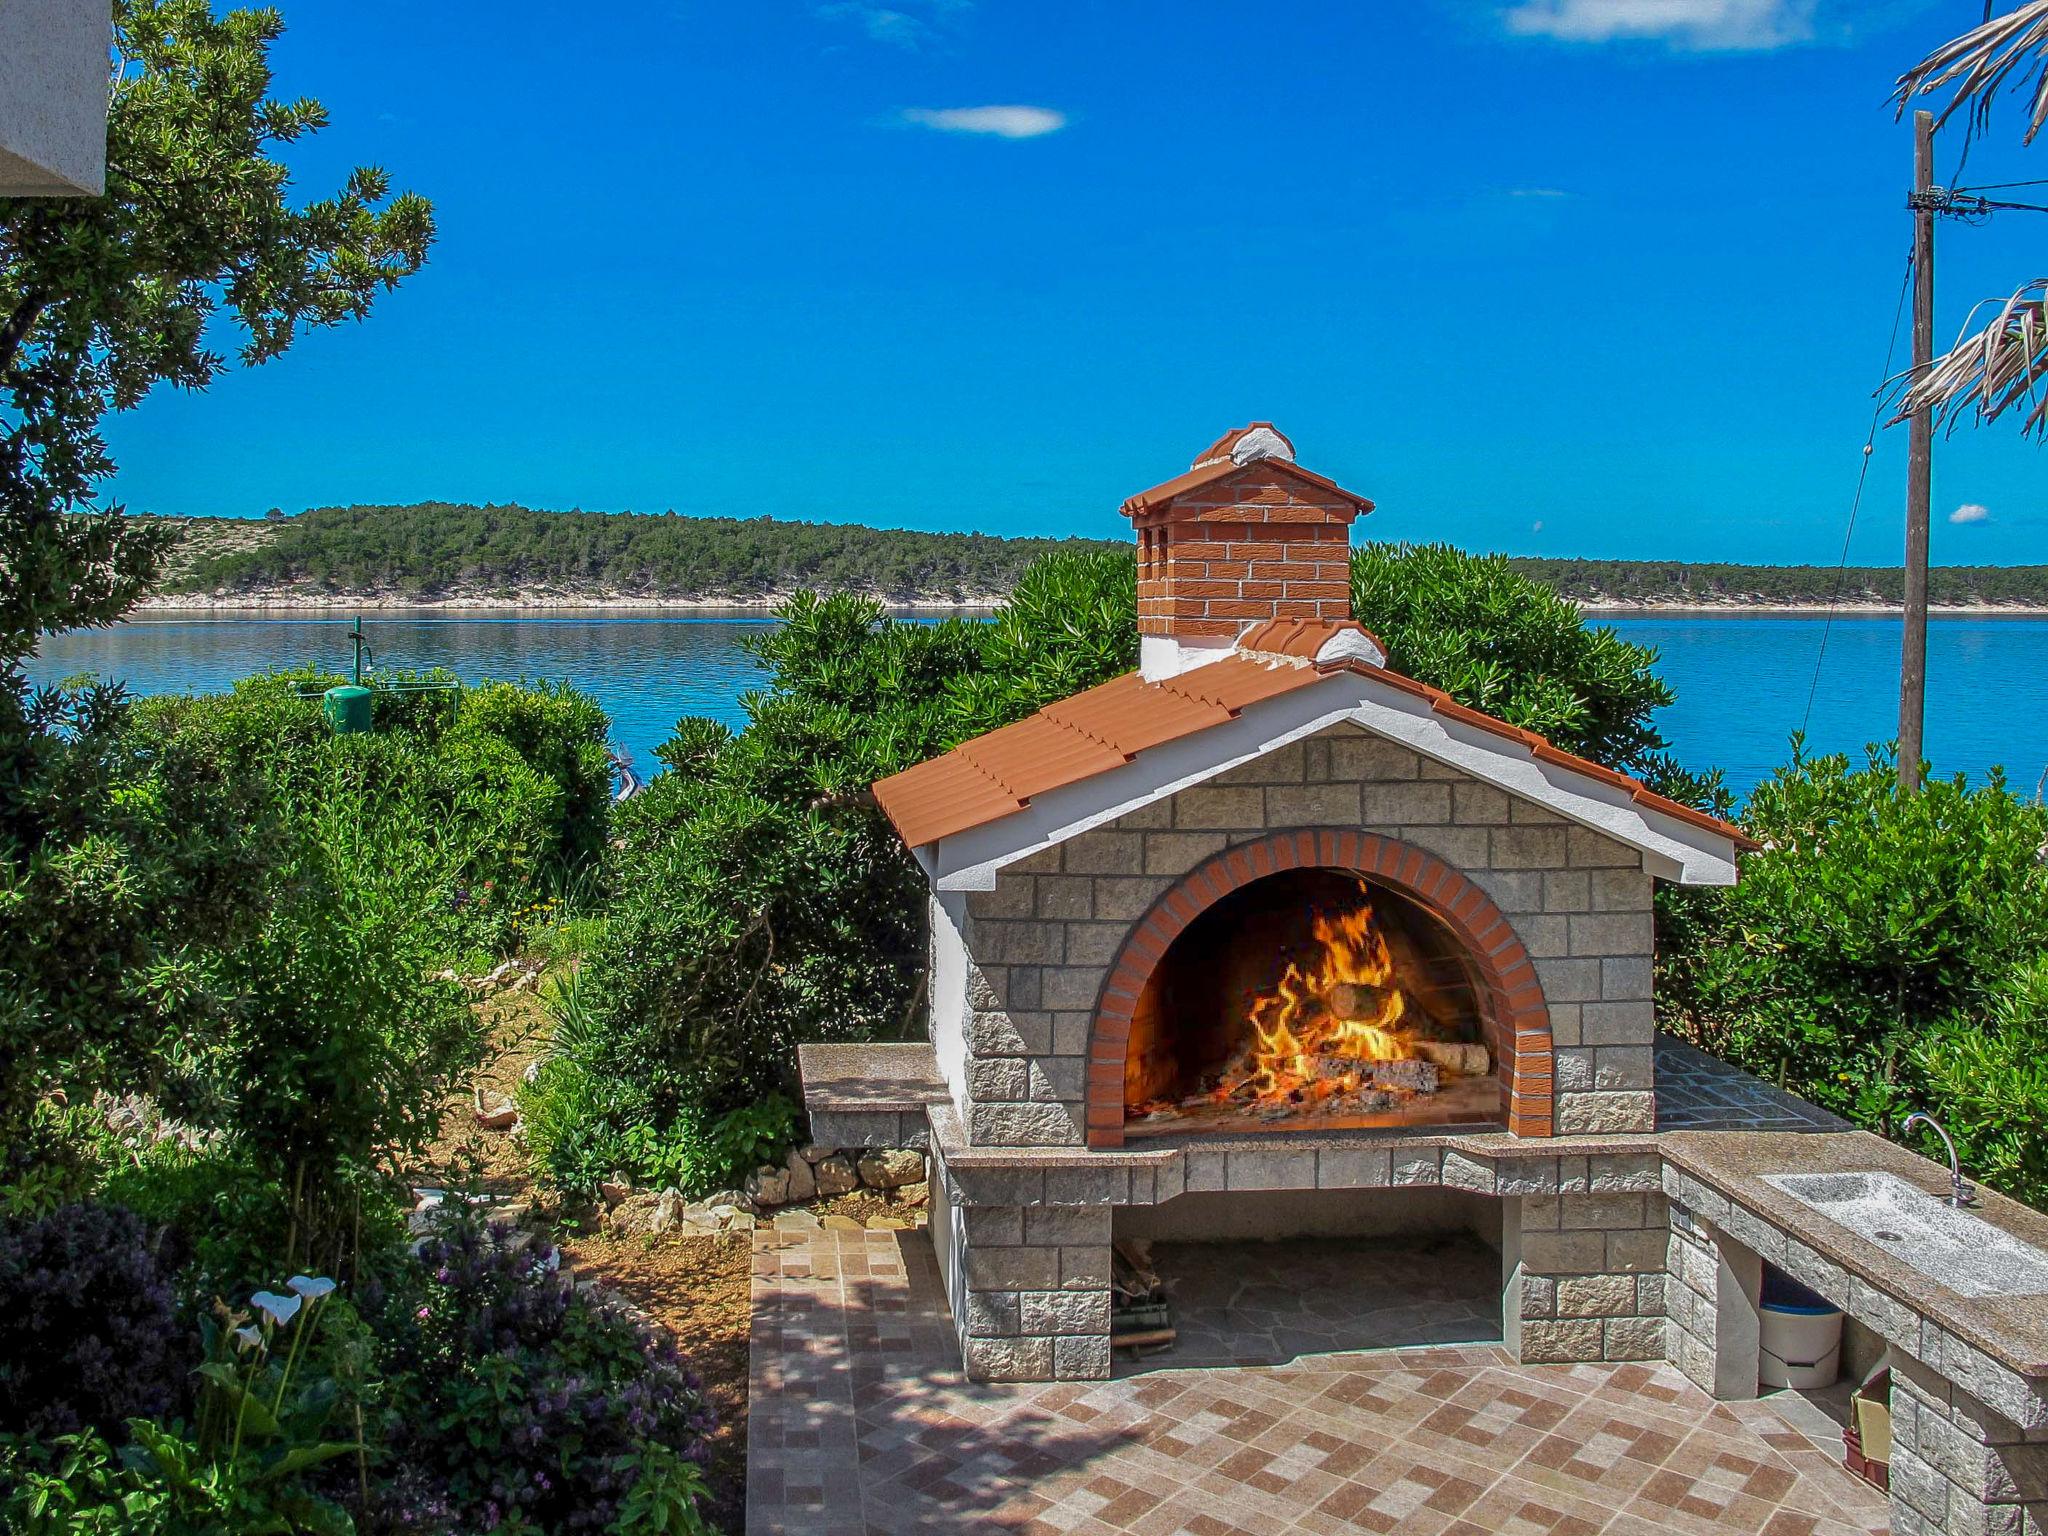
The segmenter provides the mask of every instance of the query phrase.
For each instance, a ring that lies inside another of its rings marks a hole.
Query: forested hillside
[[[169,592],[222,594],[272,592],[394,594],[422,599],[543,593],[603,596],[754,599],[803,587],[858,591],[895,599],[967,600],[1002,595],[1035,557],[1059,547],[1097,547],[1096,541],[1004,538],[977,534],[940,534],[779,520],[537,511],[518,506],[421,505],[328,507],[263,524],[236,525],[270,530],[269,538],[231,548],[213,532],[221,520],[194,520],[207,530],[166,584]]]
[[[776,520],[538,511],[518,506],[421,505],[329,507],[269,520],[190,519],[164,591],[215,598],[378,597],[413,600],[547,598],[756,601],[801,587],[862,592],[902,602],[975,601],[1003,596],[1032,559],[1053,548],[1125,547],[1120,541],[1021,539]],[[1903,578],[1896,568],[1742,565],[1714,563],[1522,558],[1511,562],[1518,571],[1588,605],[1811,606],[1900,602]],[[2048,566],[1953,566],[1932,571],[1934,603],[2048,607]]]

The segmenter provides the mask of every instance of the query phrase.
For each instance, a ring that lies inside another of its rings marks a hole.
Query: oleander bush
[[[1841,755],[1806,757],[1795,742],[1794,760],[1755,790],[1742,819],[1764,848],[1743,858],[1740,884],[1729,890],[1665,889],[1659,897],[1659,998],[1664,1024],[1706,1048],[1881,1135],[1896,1136],[1906,1114],[1925,1108],[1946,1122],[1968,1167],[1996,1187],[2038,1204],[2048,1203],[2048,921],[2048,809],[2015,795],[1997,774],[1980,785],[1930,778],[1916,796],[1899,792],[1892,756],[1873,750],[1859,767]]]

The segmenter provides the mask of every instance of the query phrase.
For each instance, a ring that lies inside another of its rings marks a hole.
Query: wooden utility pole
[[[1932,408],[1924,406],[1910,416],[1904,579],[1904,607],[1897,770],[1901,790],[1913,794],[1920,786],[1924,739],[1932,432]],[[1934,188],[1933,113],[1917,110],[1914,120],[1914,191],[1909,203],[1914,217],[1912,382],[1918,384],[1933,363],[1934,227],[1938,194]]]

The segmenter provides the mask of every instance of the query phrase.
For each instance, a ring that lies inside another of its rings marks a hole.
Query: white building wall
[[[0,0],[0,196],[98,195],[104,190],[106,124],[111,23],[107,0]]]

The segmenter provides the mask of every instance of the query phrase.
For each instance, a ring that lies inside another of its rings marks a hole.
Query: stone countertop
[[[880,1112],[914,1110],[949,1101],[948,1091],[939,1076],[934,1049],[928,1042],[829,1045],[813,1044],[798,1047],[800,1073],[806,1106],[816,1112]]]
[[[2048,1295],[1965,1298],[1909,1267],[1889,1253],[1762,1180],[1765,1174],[1888,1172],[1940,1199],[1950,1194],[1948,1169],[1864,1131],[1822,1132],[1670,1132],[1657,1137],[1666,1164],[1689,1175],[1744,1210],[2021,1375],[2048,1377]],[[2048,1215],[1982,1188],[1971,1214],[2040,1250],[2048,1253]]]

